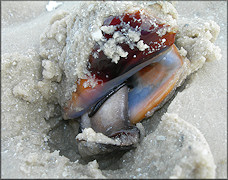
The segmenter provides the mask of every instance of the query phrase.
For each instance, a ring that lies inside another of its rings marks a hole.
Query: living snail
[[[138,10],[132,13],[126,13],[122,15],[108,17],[104,22],[101,28],[102,32],[102,37],[96,43],[89,58],[88,69],[90,73],[87,79],[81,79],[77,81],[77,91],[72,93],[72,98],[68,103],[64,109],[64,119],[73,119],[80,118],[80,124],[82,132],[90,127],[97,133],[101,133],[115,141],[113,143],[95,142],[96,148],[91,153],[90,149],[89,141],[82,137],[78,137],[81,154],[88,155],[100,154],[113,151],[115,149],[129,149],[135,146],[140,140],[140,132],[135,124],[149,116],[170,98],[170,94],[174,91],[179,81],[184,70],[183,65],[185,60],[180,56],[175,45],[174,45],[176,30],[168,25],[163,23],[162,20],[152,16],[143,10]],[[93,86],[87,86],[88,82],[92,79],[94,83]]]

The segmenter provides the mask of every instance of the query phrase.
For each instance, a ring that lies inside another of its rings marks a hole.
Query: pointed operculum
[[[161,103],[165,100],[173,89],[175,88],[179,78],[179,71],[183,64],[183,60],[179,54],[174,44],[172,48],[161,61],[150,65],[146,67],[137,73],[134,77],[135,82],[132,89],[129,93],[129,114],[131,123],[135,124],[145,118],[147,113],[157,109]]]

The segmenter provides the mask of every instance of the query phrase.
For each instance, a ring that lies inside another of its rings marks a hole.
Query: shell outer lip
[[[105,95],[100,95],[95,102],[94,102],[87,107],[80,111],[74,112],[68,112],[70,113],[64,112],[63,118],[66,120],[69,119],[75,119],[81,116],[82,115],[97,102],[106,95],[106,94],[110,92],[110,88],[108,88],[106,87],[111,87],[116,86],[122,83],[127,79],[133,75],[140,70],[147,66],[153,62],[157,62],[164,58],[166,54],[170,51],[171,51],[172,47],[173,46],[165,48],[162,52],[161,52],[149,60],[144,62],[133,68],[127,72],[122,75],[115,78],[107,82],[103,85],[103,89],[105,87],[107,88],[103,90]]]

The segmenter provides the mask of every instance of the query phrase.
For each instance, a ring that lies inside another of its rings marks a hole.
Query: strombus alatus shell
[[[174,43],[175,39],[175,31],[168,25],[160,22],[161,20],[148,14],[147,12],[140,10],[133,13],[128,13],[118,16],[113,16],[109,17],[105,20],[101,29],[103,38],[100,42],[96,42],[89,58],[88,69],[91,74],[88,78],[77,81],[77,91],[72,93],[72,98],[68,103],[64,110],[64,119],[75,119],[81,117],[80,123],[82,132],[86,128],[92,128],[95,132],[103,134],[113,139],[120,139],[120,144],[116,145],[121,148],[126,147],[130,148],[139,141],[140,133],[135,124],[139,122],[157,109],[168,99],[169,95],[175,88],[180,76],[179,72],[184,63]],[[86,87],[84,85],[91,77],[97,82],[95,87],[90,86]],[[108,51],[109,46],[117,51]],[[104,29],[110,28],[110,32]]]

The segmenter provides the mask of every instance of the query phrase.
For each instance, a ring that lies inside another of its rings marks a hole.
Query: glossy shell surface
[[[137,11],[133,13],[127,13],[121,16],[111,16],[104,21],[103,27],[112,27],[114,32],[108,33],[102,32],[104,42],[110,42],[116,40],[116,46],[128,54],[117,57],[118,62],[110,58],[107,54],[104,48],[105,46],[103,42],[97,42],[89,58],[88,69],[91,74],[88,78],[77,81],[77,91],[72,93],[72,98],[64,109],[64,119],[74,119],[79,117],[85,113],[115,87],[126,81],[132,81],[128,96],[129,112],[130,121],[134,124],[146,117],[146,113],[152,110],[158,106],[175,86],[178,78],[175,74],[184,62],[178,53],[174,44],[175,38],[175,34],[168,25],[161,23],[159,19],[149,16],[143,11]],[[85,85],[90,78],[96,81],[96,85],[94,87],[90,86],[86,87]],[[136,35],[131,38],[129,34]],[[144,47],[143,50],[140,45]]]

